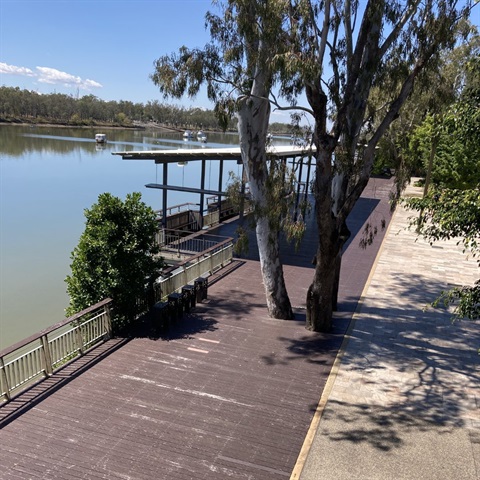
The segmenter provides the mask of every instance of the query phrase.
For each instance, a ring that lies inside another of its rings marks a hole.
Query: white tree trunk
[[[284,280],[283,269],[279,256],[278,232],[271,228],[268,216],[269,205],[267,203],[266,188],[268,175],[266,149],[266,141],[270,109],[270,105],[267,99],[255,97],[244,97],[239,100],[238,127],[242,157],[246,172],[252,198],[255,206],[256,228],[256,234],[263,280],[265,288],[267,307],[271,317],[281,319],[293,319],[293,313]]]

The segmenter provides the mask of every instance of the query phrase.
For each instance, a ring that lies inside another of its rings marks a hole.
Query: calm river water
[[[152,131],[106,130],[108,142],[105,147],[98,147],[93,138],[100,130],[0,125],[0,350],[63,319],[68,300],[64,279],[70,272],[70,255],[84,229],[84,210],[97,201],[99,193],[108,192],[123,199],[128,192],[141,192],[143,201],[156,210],[162,209],[162,190],[144,188],[147,183],[162,183],[162,168],[147,160],[127,161],[111,153],[115,151],[144,150],[187,147],[198,148],[202,145],[195,141],[184,141],[180,133],[159,133]],[[200,162],[191,162],[182,169],[173,164],[169,169],[169,184],[200,187]],[[210,134],[205,148],[238,145],[238,136],[230,134]],[[218,162],[207,162],[205,188],[217,190],[218,185]],[[168,206],[189,202],[198,203],[198,196],[179,192],[169,192]],[[226,162],[224,166],[224,184],[228,179],[229,170],[239,175],[240,167],[234,162]]]

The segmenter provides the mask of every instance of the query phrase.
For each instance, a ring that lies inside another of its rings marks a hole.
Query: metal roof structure
[[[168,197],[168,191],[180,191],[188,193],[195,193],[200,195],[199,209],[202,215],[205,207],[205,195],[211,195],[218,196],[219,205],[221,205],[221,197],[226,196],[226,192],[222,191],[223,165],[224,161],[235,160],[238,164],[242,163],[241,151],[240,147],[228,147],[216,148],[202,147],[204,148],[151,150],[116,152],[111,154],[121,156],[123,160],[150,160],[163,165],[163,178],[162,183],[146,184],[147,188],[159,189],[163,191],[162,210],[162,222],[166,225]],[[174,163],[190,162],[192,161],[202,161],[202,166],[200,180],[200,188],[168,185],[168,165]],[[267,149],[267,154],[286,161],[290,158],[294,163],[296,157],[304,158],[315,152],[314,147],[304,147],[288,145],[283,146],[269,145]],[[206,161],[216,160],[220,162],[218,185],[218,190],[205,189]],[[311,162],[307,162],[308,169],[306,185],[309,181]],[[299,160],[300,166],[300,179],[302,174],[303,160]],[[242,179],[242,192],[244,188],[244,183]],[[300,183],[297,191],[300,193]]]
[[[182,149],[170,149],[143,151],[112,152],[113,155],[120,155],[125,160],[153,160],[157,163],[173,163],[186,161],[205,160],[241,160],[241,152],[240,147],[232,147],[212,148],[204,147],[206,148]],[[306,156],[314,152],[314,148],[295,146],[278,146],[272,145],[267,148],[267,154],[275,156],[279,158],[291,158],[301,156]]]

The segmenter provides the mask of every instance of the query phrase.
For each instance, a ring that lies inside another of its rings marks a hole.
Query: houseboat
[[[106,143],[106,134],[99,133],[95,135],[95,139],[96,143],[101,144],[102,144]]]

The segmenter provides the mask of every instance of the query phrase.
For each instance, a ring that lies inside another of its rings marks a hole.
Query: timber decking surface
[[[366,250],[359,248],[358,241],[365,221],[371,213],[373,222],[379,224],[384,217],[389,222],[388,194],[392,181],[372,178],[348,224],[355,235],[343,257],[339,303],[333,332],[329,334],[312,333],[304,329],[306,292],[313,276],[312,258],[315,253],[315,228],[310,229],[299,252],[284,247],[282,254],[286,283],[297,318],[291,321],[272,320],[267,314],[259,263],[255,259],[239,258],[223,272],[210,279],[207,299],[179,321],[162,338],[151,337],[146,331],[131,339],[115,339],[83,359],[0,409],[0,479],[228,479],[270,480],[290,477],[330,370],[366,281],[383,236],[383,230]],[[233,228],[233,223],[223,227],[223,232]]]

